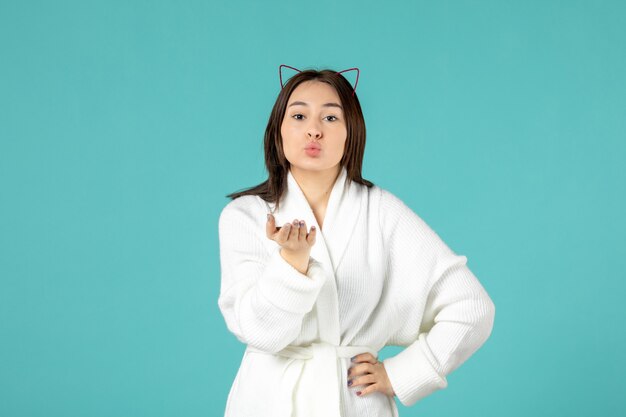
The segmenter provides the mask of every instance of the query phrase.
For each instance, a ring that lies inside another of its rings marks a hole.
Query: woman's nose
[[[321,130],[319,126],[319,122],[314,120],[312,120],[308,126],[307,129],[307,133],[310,139],[311,138],[320,138],[322,134]]]
[[[321,130],[315,125],[310,125],[307,131],[309,138],[317,138],[321,137]]]

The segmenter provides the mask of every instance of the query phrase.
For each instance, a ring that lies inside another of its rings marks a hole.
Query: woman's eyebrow
[[[340,104],[332,102],[328,103],[326,103],[321,106],[324,107],[338,107],[338,108],[343,110],[342,106]],[[296,105],[302,105],[307,106],[309,105],[305,102],[300,101],[296,101],[287,106],[290,107]]]

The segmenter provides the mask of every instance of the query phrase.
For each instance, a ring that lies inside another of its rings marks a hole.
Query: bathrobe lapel
[[[355,183],[346,184],[347,174],[346,168],[342,167],[341,171],[331,190],[323,223],[323,232],[320,228],[310,206],[297,182],[289,170],[287,180],[287,188],[283,196],[279,209],[273,212],[277,226],[281,226],[296,219],[303,219],[306,223],[307,231],[311,225],[315,225],[317,230],[316,242],[311,249],[310,256],[322,264],[326,273],[326,280],[319,294],[316,306],[317,319],[319,324],[319,337],[322,342],[326,342],[336,345],[340,345],[340,325],[339,320],[336,272],[347,246],[350,241],[366,195]]]

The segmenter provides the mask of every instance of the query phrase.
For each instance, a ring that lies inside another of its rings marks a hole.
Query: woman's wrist
[[[306,252],[293,252],[281,247],[280,253],[283,258],[284,259],[297,270],[303,274],[306,274],[308,270],[309,258],[309,254]]]

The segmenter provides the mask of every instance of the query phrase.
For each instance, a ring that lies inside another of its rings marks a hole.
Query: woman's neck
[[[290,167],[291,173],[303,192],[311,207],[325,206],[328,201],[332,189],[341,169],[341,165],[338,165],[327,170],[318,171],[302,170],[293,166]]]

